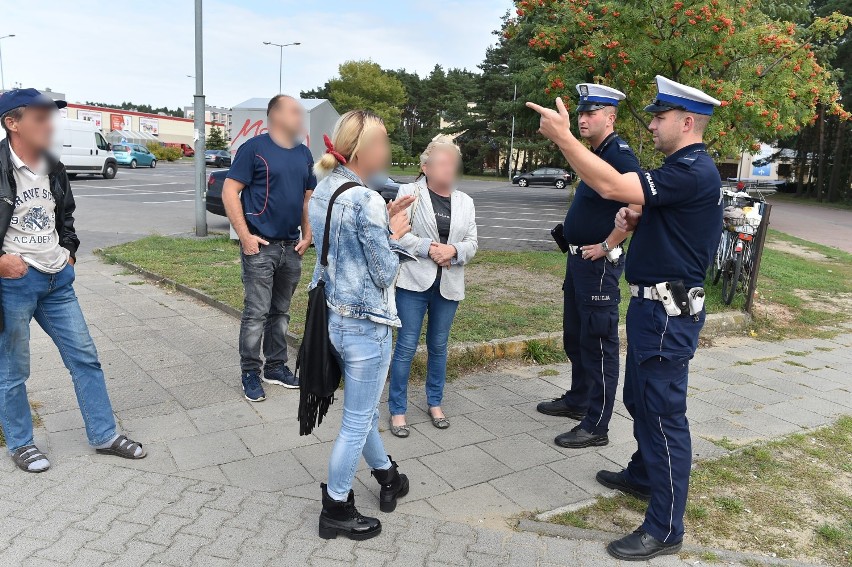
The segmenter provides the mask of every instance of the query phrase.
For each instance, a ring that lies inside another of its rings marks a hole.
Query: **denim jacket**
[[[400,265],[400,256],[411,257],[398,243],[390,239],[389,222],[386,206],[378,193],[365,187],[354,187],[341,194],[334,203],[331,217],[328,265],[324,270],[319,261],[324,237],[326,215],[330,198],[339,187],[350,180],[364,185],[355,173],[343,166],[337,166],[333,172],[317,184],[309,204],[309,219],[317,254],[317,261],[310,286],[312,290],[321,277],[325,282],[327,303],[330,309],[342,316],[370,320],[390,326],[401,326],[395,303],[394,288]]]

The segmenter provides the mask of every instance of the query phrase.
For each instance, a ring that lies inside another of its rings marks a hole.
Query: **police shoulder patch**
[[[687,168],[691,168],[696,161],[698,155],[692,154],[686,155],[679,158],[676,162],[677,163],[687,166]]]
[[[632,152],[631,148],[627,143],[623,142],[619,142],[618,146],[620,151],[623,152]]]

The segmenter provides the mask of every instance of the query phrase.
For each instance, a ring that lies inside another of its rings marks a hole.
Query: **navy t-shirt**
[[[564,237],[570,243],[576,245],[585,245],[601,243],[613,231],[615,214],[626,204],[603,198],[582,180],[576,190],[564,222]],[[595,153],[620,173],[641,172],[639,161],[627,143],[613,132],[595,149]],[[617,243],[609,243],[613,246]]]
[[[275,143],[267,133],[247,140],[238,150],[226,177],[246,185],[240,196],[247,224],[251,233],[277,240],[298,240],[300,233],[305,192],[316,187],[316,178],[313,172],[313,159],[309,149],[303,143],[289,149]]]
[[[706,272],[718,246],[722,228],[722,187],[720,175],[704,144],[692,144],[667,157],[661,168],[640,173],[645,199],[642,216],[632,238],[626,260],[625,277],[629,283],[648,286],[667,281],[682,280],[687,288],[703,285]]]

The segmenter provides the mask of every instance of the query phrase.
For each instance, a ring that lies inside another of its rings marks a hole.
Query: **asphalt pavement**
[[[156,169],[142,168],[134,170],[121,167],[115,179],[105,180],[99,177],[79,176],[71,182],[77,202],[76,226],[82,242],[81,252],[85,254],[95,249],[133,240],[151,234],[186,234],[194,231],[194,171],[191,163],[159,163]],[[556,250],[549,234],[550,229],[563,220],[568,201],[568,191],[549,187],[531,187],[522,189],[507,182],[463,181],[460,189],[471,195],[476,204],[480,244],[483,249],[502,250]],[[209,231],[227,232],[229,226],[226,218],[207,213]]]

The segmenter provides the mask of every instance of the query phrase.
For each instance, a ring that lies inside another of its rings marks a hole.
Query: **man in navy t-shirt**
[[[257,402],[266,399],[261,381],[290,388],[299,388],[298,381],[286,364],[288,360],[286,336],[288,329],[291,298],[300,279],[302,256],[311,243],[310,226],[307,219],[307,206],[316,183],[311,152],[300,140],[304,127],[304,110],[298,100],[285,95],[278,95],[270,100],[267,112],[268,133],[249,139],[238,150],[223,187],[223,200],[228,217],[239,237],[242,249],[242,277],[245,295],[239,342],[242,381],[245,398]]]
[[[634,435],[639,446],[626,468],[618,472],[600,470],[596,477],[601,484],[649,501],[644,521],[638,530],[609,544],[606,551],[620,560],[647,560],[662,554],[675,554],[681,549],[684,532],[684,516],[692,458],[691,437],[686,416],[689,360],[693,357],[705,318],[702,283],[720,238],[722,223],[722,195],[720,174],[703,142],[703,134],[719,101],[696,89],[657,75],[657,99],[644,110],[654,115],[648,127],[653,135],[655,148],[667,156],[662,166],[651,171],[621,174],[583,147],[569,132],[570,119],[560,99],[557,103],[558,112],[527,103],[541,114],[540,131],[556,143],[578,175],[603,197],[644,206],[641,213],[623,207],[616,216],[616,227],[633,232],[624,275],[631,286],[631,300],[627,314],[627,357],[623,397],[626,408],[634,419]]]

